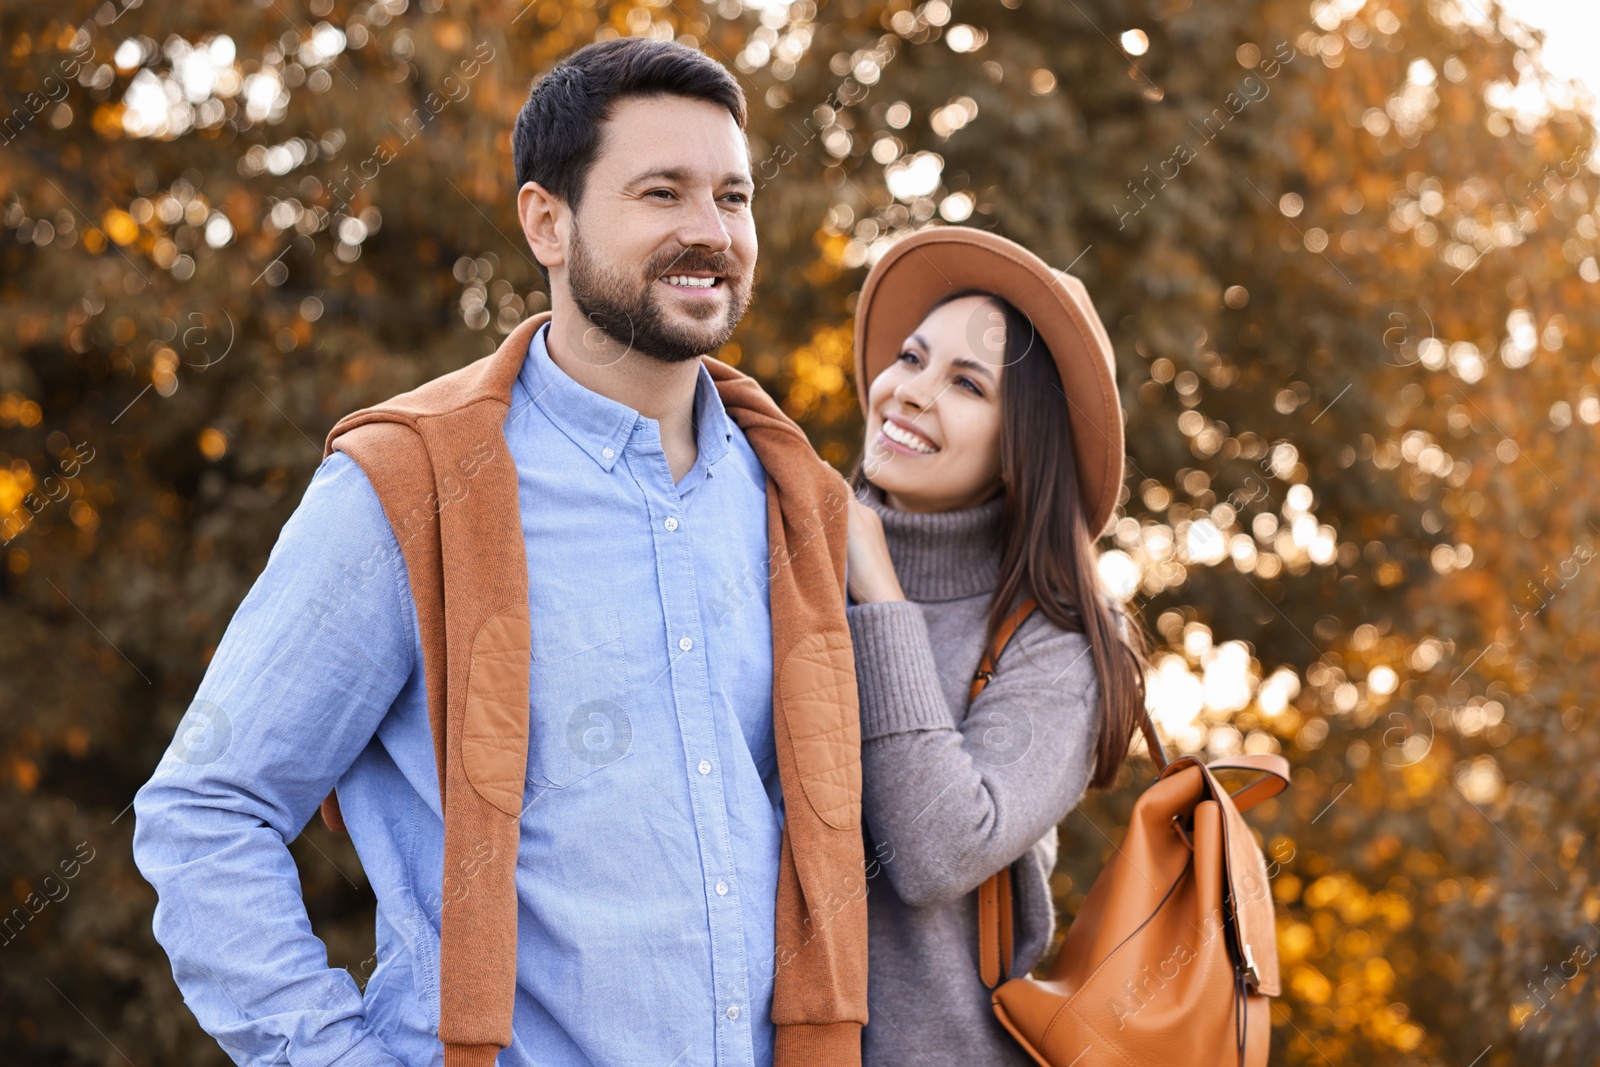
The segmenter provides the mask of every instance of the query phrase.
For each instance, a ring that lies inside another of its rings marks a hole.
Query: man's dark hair
[[[621,37],[589,45],[568,56],[535,82],[516,122],[512,138],[517,190],[532,180],[577,210],[589,171],[600,149],[601,123],[610,118],[618,101],[624,97],[674,95],[704,100],[725,107],[743,131],[748,115],[743,91],[727,68],[699,51],[679,43],[648,38]],[[537,265],[549,288],[549,272],[541,263]]]

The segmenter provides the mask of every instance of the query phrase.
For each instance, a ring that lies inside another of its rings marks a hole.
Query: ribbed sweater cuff
[[[932,651],[925,619],[919,604],[908,600],[848,605],[846,613],[854,647],[860,704],[861,740],[865,742],[898,733],[951,729],[956,725],[939,683],[939,670]]]
[[[493,1044],[473,1045],[461,1045],[445,1044],[444,1067],[494,1067],[496,1057],[501,1047]]]
[[[853,1021],[827,1024],[781,1024],[776,1027],[773,1067],[861,1067],[861,1024]]]

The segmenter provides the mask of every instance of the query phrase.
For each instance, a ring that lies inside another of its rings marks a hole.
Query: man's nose
[[[687,214],[677,233],[678,240],[687,247],[706,247],[718,252],[725,251],[731,246],[731,238],[724,223],[714,195],[710,191],[690,197],[687,203]]]

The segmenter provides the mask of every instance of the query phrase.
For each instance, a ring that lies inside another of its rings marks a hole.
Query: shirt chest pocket
[[[536,613],[530,620],[531,654],[529,784],[561,789],[628,756],[633,751],[631,718],[629,714],[626,663],[618,614],[614,609],[597,609]]]

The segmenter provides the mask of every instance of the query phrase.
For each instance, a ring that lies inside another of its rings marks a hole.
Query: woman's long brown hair
[[[1002,623],[1026,595],[1033,598],[1044,615],[1064,630],[1085,633],[1099,681],[1099,727],[1091,788],[1104,788],[1114,783],[1145,710],[1146,640],[1138,621],[1110,596],[1090,594],[1099,590],[1096,553],[1086,524],[1072,439],[1071,414],[1053,357],[1027,317],[1003,298],[972,288],[943,297],[932,308],[964,296],[982,296],[999,307],[1005,326],[1005,364],[999,390],[1002,418],[1000,458],[1003,502],[1000,526],[1001,555],[999,580],[989,608],[984,647],[991,647]],[[850,482],[858,490],[869,484],[863,466],[859,462]]]

